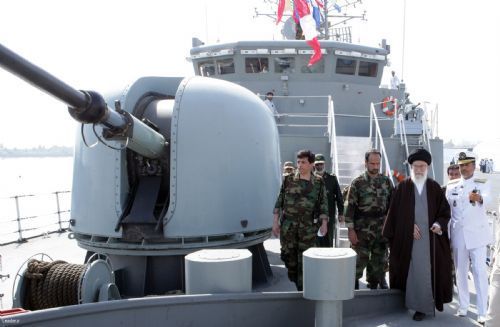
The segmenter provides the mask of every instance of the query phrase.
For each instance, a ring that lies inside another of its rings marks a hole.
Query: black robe
[[[394,289],[406,290],[407,279],[413,244],[413,233],[415,218],[415,185],[409,178],[399,184],[393,194],[387,216],[383,228],[383,234],[389,241],[390,250],[389,267],[390,287]],[[431,179],[427,179],[426,183],[428,206],[429,227],[436,222],[440,224],[443,234],[439,235],[432,233],[429,229],[430,237],[430,255],[432,275],[431,279],[433,283],[436,276],[434,297],[436,309],[443,311],[443,303],[448,303],[452,301],[453,292],[452,275],[452,262],[450,246],[447,229],[450,218],[450,207],[438,183]],[[436,256],[434,259],[434,244]]]

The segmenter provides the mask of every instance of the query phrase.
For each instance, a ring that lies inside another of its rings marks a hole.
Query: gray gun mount
[[[249,248],[253,254],[253,276],[255,282],[266,282],[272,274],[262,242],[270,236],[273,209],[281,180],[279,138],[274,117],[262,100],[249,90],[231,82],[202,77],[141,77],[125,89],[107,93],[104,97],[95,92],[76,90],[0,45],[0,65],[66,103],[73,117],[82,123],[81,137],[77,137],[75,145],[71,213],[71,235],[88,253],[88,258],[94,253],[105,254],[109,259],[117,278],[116,284],[124,297],[160,294],[173,290],[183,289],[184,255],[203,248]],[[107,103],[115,103],[115,109],[108,108]]]

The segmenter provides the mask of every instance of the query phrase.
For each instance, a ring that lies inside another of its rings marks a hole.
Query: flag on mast
[[[307,43],[314,51],[314,52],[309,61],[308,66],[312,66],[320,60],[321,60],[322,56],[320,45],[317,37],[318,33],[316,27],[316,21],[311,13],[310,7],[309,5],[313,6],[312,3],[307,0],[293,0],[294,10],[294,14],[297,14],[299,18],[301,28],[302,28]],[[285,2],[288,0],[279,0],[278,4],[277,19],[277,24],[281,21],[285,7]],[[316,0],[312,1],[317,4]],[[319,13],[319,7],[318,10]]]

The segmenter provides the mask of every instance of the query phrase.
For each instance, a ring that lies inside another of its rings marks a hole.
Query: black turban
[[[415,161],[423,161],[430,165],[432,160],[431,155],[428,151],[422,148],[418,148],[418,149],[413,150],[408,157],[408,163],[411,164]]]

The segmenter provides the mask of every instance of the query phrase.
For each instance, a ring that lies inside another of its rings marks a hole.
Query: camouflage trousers
[[[388,261],[387,242],[379,232],[375,232],[356,231],[358,240],[358,244],[352,246],[353,250],[357,253],[356,264],[356,279],[362,278],[363,270],[367,268],[367,274],[366,278],[367,282],[371,284],[378,283],[385,275]]]
[[[304,219],[300,218],[287,218],[281,224],[280,238],[281,250],[281,258],[285,265],[288,271],[288,278],[296,284],[298,290],[302,291],[302,256],[303,252],[316,244],[317,225],[312,223],[312,219],[308,218]]]

